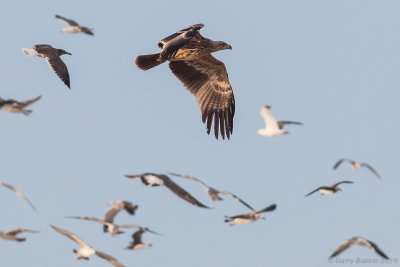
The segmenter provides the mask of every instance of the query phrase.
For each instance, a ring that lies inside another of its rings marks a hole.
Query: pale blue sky
[[[29,117],[0,111],[1,133],[0,180],[22,189],[37,207],[38,213],[33,212],[28,205],[8,190],[0,188],[1,230],[21,227],[40,230],[40,234],[23,234],[29,239],[24,243],[1,241],[2,266],[66,267],[71,266],[112,266],[95,256],[89,261],[77,261],[72,251],[76,245],[50,228],[49,223],[72,231],[95,248],[113,255],[127,266],[166,266],[177,267],[228,266],[232,267],[251,266],[333,266],[327,259],[339,244],[352,236],[359,235],[376,242],[389,257],[399,259],[400,217],[398,210],[400,181],[398,175],[399,144],[398,105],[400,81],[400,34],[399,1],[341,0],[210,1],[23,1],[0,3],[0,22],[3,26],[0,68],[0,97],[22,100],[42,95],[42,100],[32,106],[33,112]],[[158,52],[157,42],[171,33],[196,23],[203,23],[202,36],[229,43],[234,48],[213,55],[225,63],[236,99],[233,138],[224,141],[208,136],[195,100],[165,64],[144,73],[133,64],[137,55]],[[234,192],[258,210],[276,202],[278,209],[266,215],[267,220],[231,227],[223,223],[224,215],[234,215],[247,212],[246,208],[228,197],[222,202],[211,202],[201,186],[178,178],[174,179],[203,203],[215,208],[207,210],[192,206],[173,195],[165,188],[147,188],[140,182],[126,179],[123,175],[147,172],[165,173],[169,171],[190,174],[217,188]],[[137,251],[123,251],[131,239],[130,233],[113,238],[103,233],[100,224],[64,219],[70,215],[103,217],[109,200],[128,200],[139,205],[136,215],[119,214],[115,222],[144,225],[166,236],[144,235],[144,241],[153,243],[153,248]],[[46,43],[73,53],[62,57],[70,70],[71,91],[62,83],[43,59],[25,57],[20,48]],[[265,125],[258,110],[266,104],[272,105],[272,113],[277,119],[301,121],[305,126],[289,126],[290,135],[265,139],[254,132]],[[83,25],[95,28],[95,37],[60,33],[64,24],[54,18],[55,13],[73,19]],[[335,161],[343,157],[370,163],[382,174],[382,182],[366,170],[352,171],[347,164],[332,170]],[[304,199],[305,194],[322,185],[330,185],[344,179],[353,180],[355,184],[342,186],[343,191],[331,196],[313,195]],[[354,247],[339,256],[346,259],[377,258],[376,254],[364,247]]]

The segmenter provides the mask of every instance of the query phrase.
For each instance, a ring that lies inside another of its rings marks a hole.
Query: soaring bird
[[[226,191],[220,190],[218,190],[214,188],[209,186],[200,180],[196,178],[191,176],[174,173],[168,173],[170,174],[179,177],[188,179],[196,182],[200,184],[206,188],[206,193],[210,196],[213,201],[220,200],[224,200],[218,195],[221,194],[222,194],[230,196],[236,199],[248,208],[253,211],[255,210],[248,204],[234,194]]]
[[[22,242],[26,240],[26,238],[18,238],[17,236],[18,234],[23,232],[32,233],[36,233],[39,231],[24,229],[20,228],[16,228],[8,231],[0,231],[0,239],[11,240],[17,241],[18,242]]]
[[[52,228],[58,232],[66,236],[72,240],[76,243],[80,245],[80,249],[73,249],[74,254],[78,254],[77,259],[82,259],[89,260],[89,257],[95,254],[100,257],[106,260],[116,267],[123,267],[125,266],[118,261],[118,260],[107,254],[100,251],[96,250],[87,244],[77,236],[74,234],[58,227],[51,225]]]
[[[333,253],[330,257],[330,258],[335,257],[341,253],[345,250],[347,250],[350,246],[354,244],[362,246],[365,246],[374,251],[380,256],[385,259],[389,259],[379,248],[374,242],[368,240],[361,237],[353,237],[348,240],[339,245],[339,246]]]
[[[29,49],[25,48],[22,49],[25,55],[32,57],[36,56],[40,57],[45,58],[47,62],[60,79],[61,79],[68,88],[70,88],[70,80],[69,73],[67,67],[63,61],[61,60],[60,56],[65,54],[72,55],[72,54],[62,49],[58,49],[54,48],[50,45],[44,44],[33,45],[33,49]]]
[[[184,189],[178,185],[173,181],[166,175],[162,174],[148,173],[149,172],[137,175],[125,175],[126,178],[134,179],[138,179],[140,178],[145,185],[150,186],[157,186],[164,185],[173,193],[182,199],[196,206],[209,209],[210,208],[201,203],[190,194]]]
[[[377,178],[381,179],[381,178],[377,171],[370,165],[366,163],[359,163],[355,161],[348,159],[341,159],[337,161],[333,167],[333,169],[337,169],[343,162],[349,162],[352,169],[360,169],[361,167],[365,167],[369,169],[372,173],[374,173]]]
[[[306,195],[304,196],[308,196],[318,191],[323,195],[326,194],[333,194],[339,191],[343,191],[338,187],[338,185],[346,183],[350,184],[354,183],[351,181],[342,181],[330,186],[323,186],[319,187]]]
[[[135,232],[132,236],[133,240],[130,244],[130,245],[125,248],[131,250],[136,250],[148,247],[150,247],[153,245],[150,243],[143,243],[142,240],[142,236],[147,230],[144,228],[140,228],[139,230]]]
[[[62,31],[67,33],[74,34],[82,32],[89,35],[94,35],[93,30],[95,29],[81,26],[76,22],[74,20],[68,19],[64,17],[57,15],[55,15],[55,17],[67,25],[67,27],[63,28]]]
[[[287,124],[292,124],[301,125],[303,124],[299,122],[289,121],[276,121],[274,117],[273,118],[270,112],[271,106],[267,105],[261,108],[260,113],[265,122],[266,126],[264,128],[257,130],[257,134],[264,136],[270,137],[277,136],[285,134],[288,134],[289,132],[283,130],[283,127]]]
[[[225,222],[232,222],[228,225],[232,226],[236,224],[246,224],[254,222],[260,219],[264,219],[265,221],[265,218],[260,215],[260,213],[267,212],[269,212],[275,210],[277,206],[276,204],[273,204],[261,210],[257,211],[255,211],[245,214],[238,215],[230,217],[231,216],[225,216]]]
[[[118,234],[123,234],[124,232],[119,229],[121,228],[134,228],[145,229],[145,230],[155,234],[159,234],[145,227],[140,226],[131,224],[127,225],[119,225],[108,222],[92,217],[69,216],[68,216],[68,218],[71,218],[84,220],[97,222],[107,226],[107,231],[110,232],[111,235],[114,236]]]
[[[202,120],[207,126],[207,133],[210,134],[213,119],[214,121],[214,133],[218,140],[219,130],[224,140],[226,134],[228,140],[233,130],[233,119],[235,111],[235,99],[225,66],[222,62],[213,57],[210,53],[226,49],[233,49],[230,45],[224,42],[211,40],[200,35],[199,30],[205,25],[201,24],[196,24],[187,28],[181,30],[161,40],[158,45],[162,52],[155,54],[138,56],[135,62],[138,67],[143,70],[148,70],[166,61],[169,61],[169,67],[173,73],[195,97],[202,114]]]
[[[135,212],[138,207],[138,205],[133,205],[131,202],[119,200],[120,201],[112,201],[109,203],[111,207],[108,209],[105,215],[104,222],[113,223],[115,217],[121,210],[125,209],[130,215],[134,215]],[[108,228],[107,224],[104,224],[104,232],[108,232]]]
[[[15,192],[18,196],[22,198],[30,205],[32,209],[36,211],[36,209],[27,197],[18,189],[8,184],[6,184],[0,181],[0,187],[2,186],[11,190]]]
[[[40,99],[42,97],[40,96],[39,96],[33,99],[22,101],[17,101],[13,99],[3,100],[5,99],[0,98],[0,109],[2,109],[8,112],[15,113],[23,113],[24,115],[28,115],[33,111],[31,110],[26,109],[26,107],[34,103]]]
[[[173,181],[166,175],[162,174],[158,174],[146,172],[146,173],[135,175],[125,175],[126,178],[133,179],[138,179],[140,178],[145,185],[150,186],[157,186],[164,185],[173,193],[182,199],[196,206],[203,208],[209,209],[210,208],[201,203],[190,194],[184,189],[178,185]]]

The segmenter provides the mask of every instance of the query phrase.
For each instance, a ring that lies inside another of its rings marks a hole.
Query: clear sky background
[[[399,144],[400,32],[399,1],[346,0],[192,1],[16,1],[0,3],[0,20],[2,31],[0,70],[0,97],[23,100],[42,95],[42,99],[30,107],[35,111],[29,116],[0,112],[1,131],[0,180],[18,187],[27,195],[38,209],[37,214],[22,200],[8,190],[0,188],[1,230],[19,227],[41,230],[39,234],[22,234],[29,239],[23,243],[0,240],[1,266],[65,267],[70,266],[112,266],[95,256],[88,261],[77,261],[72,251],[78,245],[50,228],[50,224],[72,231],[93,247],[114,256],[127,266],[201,267],[206,266],[315,266],[334,266],[327,259],[341,242],[358,235],[376,242],[389,257],[400,260],[399,239]],[[207,38],[228,42],[234,49],[214,53],[215,57],[225,63],[236,101],[233,135],[229,141],[217,140],[207,133],[194,98],[164,64],[145,72],[134,66],[136,55],[158,53],[157,42],[176,31],[197,23],[206,24],[200,33]],[[123,175],[146,172],[165,173],[169,171],[193,175],[216,188],[234,192],[258,210],[276,202],[278,209],[265,215],[268,220],[231,227],[224,223],[224,216],[249,212],[241,203],[227,197],[221,202],[212,202],[199,184],[177,178],[172,178],[205,204],[215,208],[210,210],[195,207],[179,199],[166,188],[145,187],[140,181],[128,180]],[[153,248],[136,251],[123,250],[131,240],[131,232],[115,237],[103,233],[101,226],[93,222],[67,219],[63,216],[91,216],[103,218],[109,200],[127,200],[139,205],[136,215],[119,214],[115,222],[121,224],[132,223],[146,226],[165,235],[144,234],[143,241],[153,243]],[[25,57],[20,48],[30,48],[35,44],[49,44],[73,53],[62,57],[70,71],[71,91],[62,83],[43,59]],[[272,106],[271,112],[277,119],[301,121],[305,126],[289,126],[290,135],[268,138],[256,135],[256,130],[265,126],[258,110],[267,103]],[[82,25],[95,28],[95,36],[61,34],[64,24],[54,18],[55,13],[75,20]],[[382,182],[366,169],[351,170],[346,163],[333,172],[332,165],[342,157],[369,163],[382,175]],[[322,185],[331,185],[342,180],[355,181],[352,185],[342,185],[343,192],[328,196],[315,195],[305,198],[305,194]],[[378,255],[364,247],[353,247],[339,256],[343,259],[377,259]]]

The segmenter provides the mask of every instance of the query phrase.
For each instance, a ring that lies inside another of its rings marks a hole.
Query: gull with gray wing
[[[62,49],[58,49],[54,48],[50,45],[46,44],[38,44],[33,46],[33,49],[29,49],[25,48],[22,49],[25,55],[29,57],[33,57],[36,56],[40,57],[45,58],[49,65],[57,75],[64,83],[70,89],[70,80],[69,73],[67,67],[63,61],[61,60],[60,56],[65,54],[72,55],[72,54]]]
[[[353,160],[347,159],[341,159],[337,161],[333,167],[334,170],[338,168],[343,162],[349,162],[352,169],[360,169],[361,167],[365,167],[369,169],[377,178],[381,179],[381,178],[377,171],[370,165],[366,163],[360,163]]]
[[[143,173],[145,174],[135,175],[124,175],[128,178],[133,179],[138,179],[140,178],[143,183],[148,186],[159,186],[163,185],[167,187],[169,190],[182,199],[196,206],[204,208],[209,208],[200,202],[185,190],[170,179],[167,175],[150,173]]]
[[[6,231],[0,231],[0,239],[11,240],[17,241],[18,242],[22,242],[26,240],[26,238],[21,238],[17,237],[17,235],[24,232],[31,233],[36,233],[39,231],[25,229],[21,228],[18,228],[14,229]]]
[[[236,224],[246,224],[254,222],[260,219],[266,220],[265,219],[265,217],[260,216],[260,213],[274,211],[278,205],[274,204],[273,204],[261,210],[257,211],[250,212],[250,213],[233,216],[225,216],[225,222],[232,222],[228,225],[230,226],[234,226]]]
[[[56,18],[61,21],[67,25],[67,27],[63,28],[62,31],[67,33],[74,34],[82,32],[89,35],[94,35],[93,30],[95,29],[82,26],[81,26],[76,22],[74,20],[68,19],[59,15],[55,15]]]
[[[9,189],[13,191],[20,197],[26,201],[31,207],[32,209],[36,211],[36,209],[27,197],[18,189],[13,186],[12,186],[8,184],[6,184],[0,181],[0,187],[2,186]]]
[[[265,128],[264,128],[257,130],[257,134],[264,136],[271,137],[277,136],[290,133],[288,131],[284,131],[283,128],[286,124],[290,124],[301,125],[303,124],[299,122],[289,121],[276,121],[274,117],[273,118],[270,112],[271,106],[267,105],[263,107],[262,107],[260,111],[260,113],[265,122]]]
[[[51,225],[52,228],[59,233],[64,235],[72,240],[80,246],[79,250],[73,248],[73,252],[78,255],[77,258],[78,260],[82,259],[89,260],[89,256],[96,255],[106,260],[113,265],[117,267],[123,267],[125,266],[118,261],[118,260],[107,254],[100,251],[96,250],[87,244],[81,239],[76,235],[68,231],[55,226]]]
[[[130,244],[130,245],[126,247],[126,249],[133,250],[137,250],[149,247],[153,246],[152,245],[151,243],[143,243],[142,239],[142,235],[147,231],[149,231],[145,228],[140,228],[139,230],[135,232],[132,236],[133,240]]]
[[[92,217],[69,216],[66,217],[69,218],[84,220],[97,222],[107,226],[107,231],[113,236],[120,234],[121,234],[125,233],[119,229],[122,228],[134,228],[147,229],[145,230],[155,234],[159,234],[145,227],[140,226],[131,224],[125,225],[119,225],[108,222]]]
[[[23,113],[24,115],[28,115],[33,111],[31,110],[26,109],[26,107],[34,103],[39,100],[42,96],[39,96],[33,99],[22,101],[17,101],[13,99],[3,100],[5,99],[0,98],[0,109],[13,113]]]
[[[355,183],[351,181],[342,181],[330,186],[323,186],[319,187],[316,189],[312,191],[306,195],[304,196],[308,196],[318,191],[319,193],[320,191],[321,195],[329,194],[333,194],[339,191],[343,191],[338,187],[338,185],[346,183],[349,184]]]
[[[134,215],[135,212],[138,207],[138,205],[133,205],[131,202],[119,200],[117,201],[111,201],[109,204],[111,207],[107,210],[105,215],[104,222],[113,223],[115,216],[121,211],[125,209],[130,215]],[[107,232],[108,227],[107,224],[104,224],[104,232]]]
[[[248,204],[234,194],[227,191],[219,190],[209,186],[200,180],[196,178],[191,176],[174,173],[168,173],[170,174],[179,177],[191,180],[196,182],[200,184],[205,187],[206,191],[206,192],[211,198],[214,201],[221,200],[219,201],[224,200],[218,195],[221,194],[222,194],[230,196],[236,199],[241,203],[251,210],[254,211],[254,209]]]
[[[365,246],[374,251],[380,256],[385,259],[389,259],[389,257],[385,255],[381,249],[373,242],[361,237],[353,237],[348,240],[339,245],[339,246],[333,253],[330,257],[331,258],[338,256],[341,253],[349,248],[350,246],[355,245]]]

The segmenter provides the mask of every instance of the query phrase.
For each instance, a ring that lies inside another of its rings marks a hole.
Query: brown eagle
[[[223,140],[227,136],[228,140],[233,130],[233,120],[235,109],[235,102],[233,93],[225,66],[222,62],[213,57],[211,53],[221,50],[233,48],[225,42],[211,40],[200,35],[199,30],[205,25],[201,24],[196,24],[179,31],[161,40],[158,45],[162,52],[155,54],[138,56],[135,62],[138,67],[143,70],[148,70],[166,61],[170,61],[169,67],[173,73],[196,98],[202,114],[202,119],[203,123],[207,123],[207,133],[210,133],[212,122],[214,118],[214,132],[217,139],[220,130]]]

